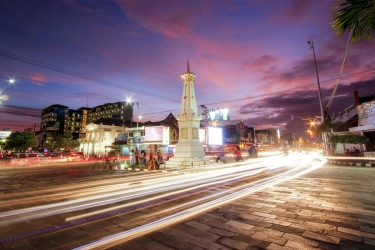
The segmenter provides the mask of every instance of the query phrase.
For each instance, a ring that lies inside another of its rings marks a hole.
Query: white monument
[[[194,81],[196,77],[194,73],[190,71],[189,60],[187,66],[187,71],[181,75],[184,84],[180,112],[176,117],[179,125],[179,140],[175,147],[174,157],[167,162],[167,168],[171,167],[192,166],[196,167],[207,163],[209,159],[205,157],[203,146],[199,138],[199,132],[201,116],[198,112],[196,102],[194,87]]]

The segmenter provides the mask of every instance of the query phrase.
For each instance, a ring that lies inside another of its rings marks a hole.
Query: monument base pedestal
[[[165,163],[166,169],[174,169],[193,168],[198,168],[202,167],[202,168],[213,163],[209,158],[204,157],[200,158],[182,157],[175,157],[171,158]]]
[[[166,169],[175,169],[203,167],[208,164],[210,164],[210,159],[205,157],[205,154],[202,143],[198,141],[179,141],[176,145],[174,157],[169,159],[166,163]]]

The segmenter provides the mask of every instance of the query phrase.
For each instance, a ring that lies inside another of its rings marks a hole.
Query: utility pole
[[[315,53],[314,44],[312,40],[307,42],[310,46],[310,50],[311,48],[313,51],[314,60],[315,64],[316,75],[317,79],[318,89],[319,100],[321,116],[321,123],[325,122],[324,121],[324,112],[322,102],[321,91],[319,78],[317,64]],[[323,155],[326,155],[328,150],[327,147],[326,138],[326,134],[324,133],[322,133],[322,137],[324,150]]]

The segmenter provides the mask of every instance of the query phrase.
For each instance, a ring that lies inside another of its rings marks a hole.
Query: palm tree
[[[375,23],[375,0],[344,0],[338,5],[333,8],[342,8],[332,15],[333,19],[332,26],[334,30],[336,30],[337,35],[342,35],[346,31],[350,31],[351,40],[352,42],[359,41],[363,35],[368,40],[374,39]]]
[[[359,41],[362,36],[371,41],[374,37],[375,23],[375,0],[336,0],[341,3],[333,8],[341,8],[337,12],[332,15],[333,21],[331,24],[337,35],[342,35],[345,31],[349,31],[349,34],[343,61],[341,67],[334,89],[329,100],[325,109],[326,113],[332,104],[334,97],[338,87],[340,78],[343,71],[346,60],[350,48],[351,42]]]

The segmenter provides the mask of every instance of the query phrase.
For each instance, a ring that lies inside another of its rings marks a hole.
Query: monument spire
[[[206,164],[207,160],[205,156],[203,145],[199,137],[200,121],[202,117],[198,112],[194,87],[194,83],[196,76],[193,72],[190,71],[190,64],[188,58],[187,65],[187,71],[181,75],[183,82],[183,87],[180,113],[176,117],[179,128],[179,137],[178,142],[175,147],[174,157],[169,160],[168,165],[171,166],[175,165],[180,167],[189,163],[189,166]]]

